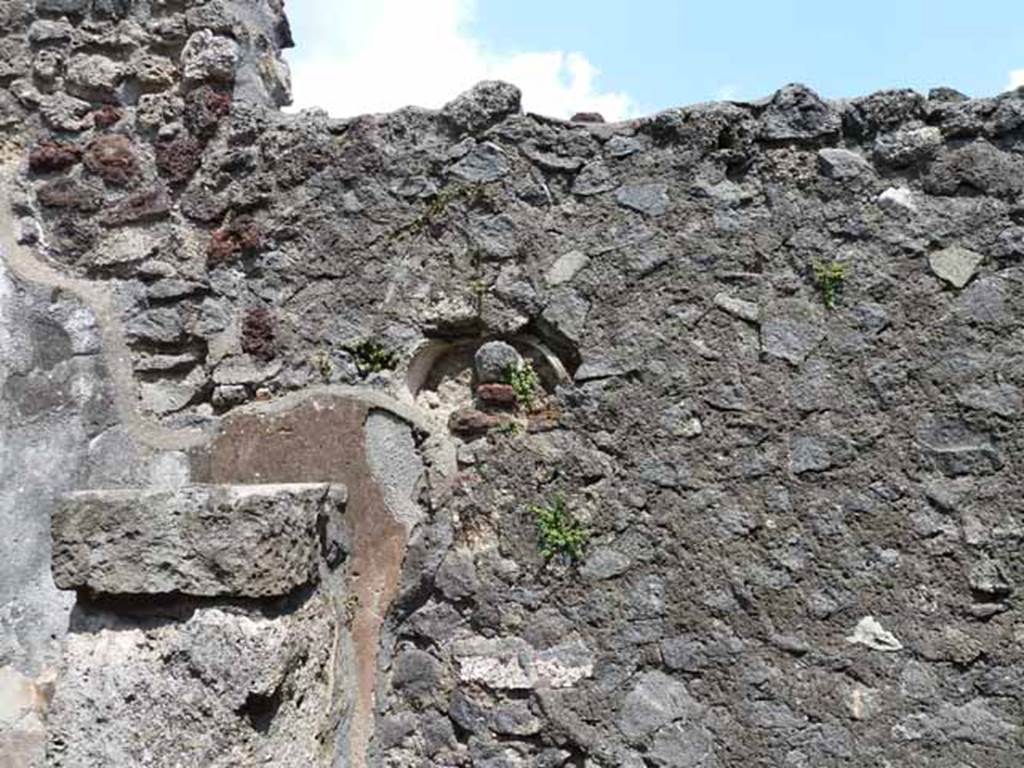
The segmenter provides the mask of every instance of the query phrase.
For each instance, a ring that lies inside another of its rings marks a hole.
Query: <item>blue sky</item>
[[[480,77],[511,79],[523,88],[527,109],[564,116],[578,110],[597,109],[613,119],[716,98],[758,98],[789,82],[805,82],[829,98],[862,95],[884,88],[910,87],[923,91],[946,84],[972,95],[993,95],[1024,79],[1024,0],[959,0],[863,0],[853,3],[801,0],[768,0],[736,3],[689,0],[636,0],[630,3],[571,0],[293,0],[288,6],[299,48],[291,57],[298,105],[322,104],[335,115],[384,110],[410,103],[436,107]]]

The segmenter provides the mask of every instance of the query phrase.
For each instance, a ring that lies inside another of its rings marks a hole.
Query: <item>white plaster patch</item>
[[[852,634],[846,638],[847,643],[863,645],[872,649],[887,652],[894,652],[903,649],[902,643],[891,633],[883,628],[879,622],[872,616],[864,616],[854,629]]]
[[[465,682],[477,682],[493,689],[532,689],[537,687],[568,688],[593,675],[594,659],[591,650],[578,639],[541,651],[535,649],[520,638],[502,638],[491,640],[479,638],[456,645],[455,655],[460,667],[460,678]]]
[[[519,689],[530,689],[535,685],[531,675],[522,665],[522,660],[516,657],[508,658],[481,656],[471,656],[459,660],[460,668],[460,679],[465,682],[477,682],[494,689],[514,690]]]
[[[560,645],[537,653],[534,662],[534,669],[537,680],[552,688],[568,688],[580,681],[593,675],[594,659],[589,649],[580,641]]]
[[[906,187],[893,187],[887,189],[880,194],[878,198],[878,205],[884,209],[891,211],[896,211],[917,212],[917,207],[910,189]]]

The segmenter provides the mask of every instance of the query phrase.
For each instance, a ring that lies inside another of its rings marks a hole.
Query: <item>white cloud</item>
[[[740,96],[740,89],[734,84],[725,84],[716,91],[714,98],[717,101],[730,101],[738,99]]]
[[[1019,69],[1017,70],[1012,70],[1009,74],[1009,84],[1007,87],[1008,90],[1013,90],[1024,85],[1024,69]]]
[[[287,7],[297,29],[297,48],[289,55],[296,108],[318,106],[339,117],[386,111],[409,105],[437,108],[482,79],[500,79],[515,83],[522,89],[524,110],[565,118],[578,111],[600,112],[607,120],[618,120],[638,113],[637,105],[626,93],[601,90],[598,83],[599,71],[583,53],[560,51],[520,51],[507,53],[492,51],[469,31],[478,0],[302,0]],[[303,27],[314,30],[313,39],[302,40]]]

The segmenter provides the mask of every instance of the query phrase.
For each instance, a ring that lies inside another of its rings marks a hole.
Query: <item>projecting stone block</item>
[[[55,511],[52,524],[54,582],[61,588],[112,594],[183,594],[193,596],[269,597],[283,595],[316,579],[321,547],[317,520],[323,516],[328,524],[341,513],[347,496],[344,487],[324,484],[287,484],[239,486],[189,486],[177,489],[129,489],[85,491],[66,495]]]
[[[47,708],[48,766],[64,768],[201,766],[205,768],[235,768],[239,766],[274,766],[278,768],[318,768],[326,764],[320,756],[322,738],[338,726],[332,719],[333,648],[329,640],[338,630],[331,600],[319,592],[292,610],[274,617],[236,607],[199,606],[180,621],[139,623],[110,613],[89,613],[90,631],[70,632],[64,643],[61,670]],[[4,763],[0,765],[44,765],[40,763]]]

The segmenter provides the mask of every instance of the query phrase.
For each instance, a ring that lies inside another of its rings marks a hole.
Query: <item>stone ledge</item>
[[[284,595],[317,579],[321,548],[318,519],[340,514],[348,497],[343,486],[332,484],[281,484],[277,485],[198,485],[172,489],[127,489],[82,491],[65,496],[55,510],[52,523],[54,580],[58,587],[107,594],[179,594],[201,597],[229,596],[268,597]]]

